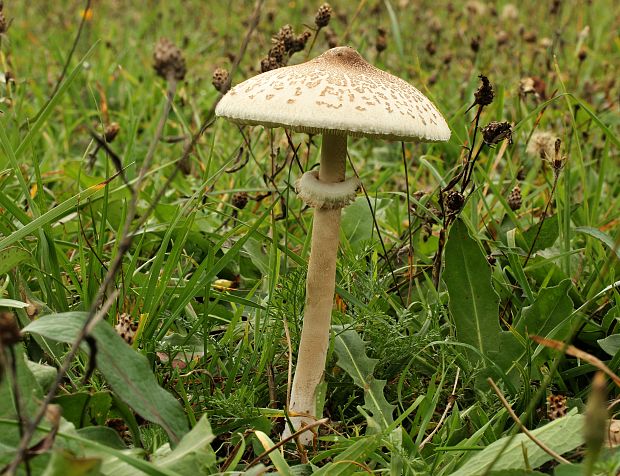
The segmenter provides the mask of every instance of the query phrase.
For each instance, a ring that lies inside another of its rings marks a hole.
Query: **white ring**
[[[295,186],[299,197],[310,207],[325,209],[337,209],[345,207],[355,200],[357,191],[361,184],[357,177],[352,177],[342,182],[331,183],[319,181],[319,173],[316,169],[303,174],[296,182]]]

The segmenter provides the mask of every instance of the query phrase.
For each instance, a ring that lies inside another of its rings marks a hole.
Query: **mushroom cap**
[[[357,51],[349,47],[336,47],[305,63],[281,68],[263,73],[249,79],[232,88],[217,105],[216,114],[239,124],[262,125],[269,127],[284,127],[295,131],[317,134],[328,133],[340,135],[365,136],[397,141],[442,141],[450,139],[450,130],[445,120],[433,104],[420,91],[403,80],[377,68],[365,61]]]

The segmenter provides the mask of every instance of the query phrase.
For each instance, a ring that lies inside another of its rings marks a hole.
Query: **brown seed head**
[[[508,198],[508,203],[511,210],[515,211],[521,208],[522,204],[522,195],[520,187],[517,184],[512,190]]]
[[[557,176],[566,163],[567,157],[561,155],[561,139],[556,138],[554,146],[554,157],[551,162],[552,168],[553,166],[554,174]]]
[[[535,43],[537,40],[537,33],[534,31],[524,31],[522,35],[523,40],[528,43]]]
[[[499,46],[505,45],[509,41],[510,37],[508,33],[504,30],[500,30],[496,33],[495,38],[498,45]]]
[[[310,31],[304,31],[302,34],[298,35],[293,42],[292,46],[290,49],[290,54],[297,52],[302,51],[305,47],[312,34]]]
[[[328,3],[324,3],[324,4],[320,6],[315,16],[315,24],[319,29],[324,27],[328,25],[331,18],[333,12],[331,7]]]
[[[330,28],[325,30],[325,34],[328,45],[331,48],[337,47],[339,44],[338,37],[336,33]]]
[[[554,144],[556,137],[551,133],[546,131],[538,132],[533,133],[527,146],[526,151],[531,154],[539,157],[544,160],[551,160],[554,155]]]
[[[492,121],[486,126],[481,129],[482,134],[484,142],[488,145],[494,145],[507,138],[510,144],[512,144],[512,128],[510,124],[506,121],[502,122]]]
[[[161,38],[156,45],[153,57],[154,58],[154,62],[153,66],[158,75],[169,81],[170,79],[180,80],[184,79],[186,72],[186,65],[181,50],[166,38]]]
[[[8,347],[17,344],[21,339],[20,330],[18,326],[13,313],[8,311],[0,311],[0,347]]]
[[[104,138],[107,143],[112,143],[120,131],[120,125],[116,122],[112,122],[105,127],[104,132]]]
[[[212,84],[216,90],[222,93],[226,93],[226,87],[228,83],[229,75],[228,71],[219,67],[214,70],[212,77]]]
[[[578,58],[580,62],[584,62],[587,57],[587,52],[585,48],[581,48],[578,53]]]
[[[240,193],[235,193],[232,197],[232,204],[235,208],[240,209],[244,209],[248,202],[248,194],[245,192],[238,192]]]
[[[284,44],[287,51],[291,49],[295,40],[294,30],[290,24],[285,24],[287,25],[282,26],[274,38],[275,41],[282,41]]]
[[[285,63],[285,58],[287,51],[283,41],[278,40],[270,50],[268,54],[269,57],[274,58],[277,63],[284,65]]]
[[[8,28],[8,22],[2,10],[0,8],[0,34],[3,34],[7,32]]]
[[[480,49],[480,43],[481,39],[479,35],[475,36],[477,37],[472,38],[472,39],[470,42],[470,49],[475,53],[477,53]]]
[[[375,46],[376,49],[379,53],[383,51],[387,48],[387,33],[385,29],[381,27],[380,26],[377,30],[377,34]]]
[[[464,204],[465,200],[463,194],[453,189],[448,195],[445,200],[446,207],[449,215],[453,215],[457,214],[462,208]]]
[[[425,47],[426,51],[429,55],[430,56],[434,56],[437,50],[436,47],[435,43],[431,40],[429,40],[426,45]]]
[[[479,87],[474,93],[475,99],[475,104],[482,106],[486,106],[492,103],[494,96],[494,91],[492,86],[488,78],[483,75],[479,75],[479,79],[480,79],[482,83]]]
[[[547,415],[550,420],[555,420],[564,416],[567,414],[567,400],[564,395],[556,394],[552,394],[547,397],[547,402],[548,406]]]

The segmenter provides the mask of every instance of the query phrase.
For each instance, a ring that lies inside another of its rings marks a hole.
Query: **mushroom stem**
[[[292,423],[295,430],[312,423],[316,420],[316,405],[317,389],[323,378],[329,341],[331,318],[335,288],[336,263],[339,239],[341,208],[331,209],[316,208],[314,212],[311,247],[306,284],[306,297],[302,330],[289,408]],[[344,181],[346,167],[347,135],[323,134],[319,178],[320,182],[335,183]],[[302,444],[312,444],[313,433],[309,431],[300,435],[299,439]],[[284,433],[284,438],[291,433],[288,427]]]

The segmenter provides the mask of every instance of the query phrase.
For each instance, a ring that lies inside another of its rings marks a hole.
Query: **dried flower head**
[[[387,47],[387,32],[383,27],[379,27],[378,29],[377,27],[377,34],[375,44],[376,51],[380,53],[380,52],[384,51]]]
[[[228,71],[222,68],[218,67],[214,71],[212,75],[212,84],[216,90],[225,94],[227,85],[228,85],[229,75]]]
[[[331,18],[333,12],[331,7],[328,3],[324,3],[324,4],[320,6],[315,16],[315,24],[319,29],[324,27],[328,25]]]
[[[425,48],[429,56],[434,56],[436,53],[437,49],[435,43],[431,40],[429,40],[426,45]]]
[[[245,192],[237,192],[239,193],[235,193],[232,197],[232,204],[235,208],[240,209],[244,209],[246,206],[248,202],[248,194]]]
[[[453,189],[447,196],[445,200],[446,209],[449,215],[455,215],[461,210],[464,205],[465,201],[463,194]]]
[[[554,174],[557,176],[566,163],[567,157],[561,154],[561,139],[556,138],[554,145],[554,157],[551,162],[552,168],[553,166]]]
[[[429,30],[435,34],[439,34],[442,30],[443,29],[441,21],[439,18],[433,15],[428,21],[428,26]]]
[[[107,143],[110,143],[114,141],[120,131],[120,125],[116,122],[112,122],[105,127],[104,132],[104,138]]]
[[[3,34],[7,32],[9,24],[3,11],[0,8],[0,34]]]
[[[337,34],[330,28],[329,28],[325,30],[325,36],[329,47],[332,48],[339,46],[339,42]]]
[[[494,145],[507,138],[510,144],[512,144],[512,126],[508,122],[504,121],[502,122],[493,121],[481,129],[482,134],[484,142],[489,146]]]
[[[303,33],[297,36],[293,42],[291,47],[289,51],[291,55],[292,54],[303,50],[305,47],[309,39],[311,38],[312,34],[310,31],[304,31]]]
[[[480,44],[481,38],[479,35],[477,35],[471,39],[470,44],[470,49],[475,53],[477,53],[478,52],[480,48]]]
[[[487,9],[486,5],[482,2],[475,0],[470,0],[465,5],[465,10],[469,15],[474,16],[482,16],[487,13]]]
[[[547,397],[547,403],[548,407],[547,411],[547,415],[550,420],[555,420],[564,416],[567,414],[567,400],[564,395],[556,394],[552,394]]]
[[[479,79],[481,80],[481,84],[474,94],[475,100],[475,104],[481,106],[486,106],[491,104],[494,98],[494,91],[492,86],[488,78],[483,75],[479,75]]]
[[[553,41],[551,38],[547,37],[542,37],[539,41],[539,46],[544,49],[548,49],[552,47],[553,43]]]
[[[528,30],[523,32],[522,35],[523,40],[527,43],[534,43],[536,42],[538,37],[536,32],[532,30]]]
[[[555,135],[547,131],[538,131],[533,133],[527,146],[526,151],[530,154],[539,157],[544,160],[551,160],[554,156],[554,152],[556,137]]]
[[[153,57],[154,58],[154,62],[153,66],[158,75],[169,81],[170,79],[180,80],[184,79],[186,72],[186,65],[181,50],[166,38],[161,38],[156,45]]]
[[[503,7],[501,12],[500,17],[503,21],[513,21],[517,19],[518,17],[519,12],[517,7],[513,4],[509,3],[510,4],[507,4]]]
[[[287,25],[282,26],[274,38],[274,42],[282,41],[287,51],[291,50],[295,39],[294,30],[290,24],[285,24]]]
[[[289,53],[286,48],[284,40],[274,37],[272,40],[274,44],[272,48],[270,49],[266,58],[261,61],[261,71],[263,72],[268,71],[279,68],[284,66],[288,63]]]
[[[581,48],[578,53],[578,60],[581,62],[585,61],[585,60],[587,57],[587,52],[585,48]]]
[[[546,84],[541,78],[537,77],[525,77],[520,80],[519,85],[519,95],[524,96],[531,94],[538,99],[545,99],[546,95],[545,88],[546,90]]]
[[[138,324],[133,322],[132,318],[128,313],[123,313],[118,316],[118,322],[115,328],[116,332],[130,345],[132,345],[135,338],[138,327]]]
[[[504,30],[500,30],[496,33],[495,37],[496,41],[499,46],[506,44],[510,39],[510,37],[508,33]]]
[[[8,311],[0,311],[0,348],[15,345],[21,340],[20,330],[13,313]]]
[[[522,196],[521,189],[517,184],[512,190],[508,198],[508,204],[511,210],[515,211],[521,208],[522,204]]]

